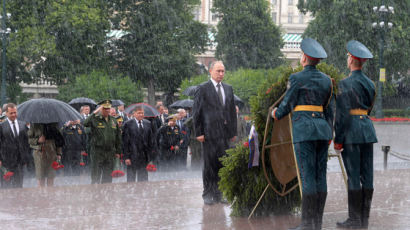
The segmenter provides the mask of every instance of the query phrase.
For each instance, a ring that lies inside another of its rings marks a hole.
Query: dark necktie
[[[15,121],[12,121],[13,127],[14,137],[17,137],[18,135],[17,130],[15,125]]]
[[[144,131],[143,130],[143,129],[141,121],[138,121],[138,125],[139,123],[138,127],[140,132]]]
[[[215,86],[217,86],[217,93],[221,104],[224,105],[223,100],[221,89],[221,84],[219,83]]]

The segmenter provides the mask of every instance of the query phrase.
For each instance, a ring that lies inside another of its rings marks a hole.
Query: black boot
[[[318,192],[317,195],[317,209],[315,219],[315,230],[321,230],[322,228],[322,221],[324,210],[325,204],[326,202],[327,192]]]
[[[374,189],[364,189],[363,187],[362,192],[362,216],[361,214],[362,228],[368,229],[368,223],[371,205],[372,199],[372,197]]]
[[[361,221],[362,205],[362,190],[349,190],[348,193],[348,212],[349,216],[347,220],[343,222],[337,222],[337,227],[352,229],[358,229],[362,227]]]
[[[314,228],[315,213],[317,209],[317,194],[312,194],[310,195],[303,195],[302,198],[302,220],[300,225],[294,228],[290,228],[289,230],[313,230]]]

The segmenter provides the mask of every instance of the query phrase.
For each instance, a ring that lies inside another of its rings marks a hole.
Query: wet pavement
[[[56,187],[48,188],[35,188],[35,179],[25,178],[24,189],[0,190],[0,229],[23,229],[27,230],[36,229],[195,229],[207,230],[230,229],[235,230],[262,229],[287,229],[300,223],[300,215],[291,215],[260,217],[249,220],[245,217],[231,217],[229,205],[218,204],[210,206],[204,205],[201,197],[202,189],[201,171],[197,170],[176,172],[158,172],[149,174],[149,182],[125,183],[125,177],[114,180],[114,184],[94,185],[89,185],[90,181],[89,175],[56,178]],[[395,151],[409,151],[410,142],[407,135],[410,125],[393,124],[395,125],[376,125],[380,144],[375,145],[375,189],[369,229],[396,229],[400,230],[410,229],[410,166],[408,162],[399,159],[389,158],[389,165],[388,170],[382,170],[383,160],[382,152],[377,145],[386,144],[391,145]],[[334,159],[329,162],[328,185],[329,192],[324,214],[323,229],[336,229],[335,223],[347,217],[347,192],[337,163]]]

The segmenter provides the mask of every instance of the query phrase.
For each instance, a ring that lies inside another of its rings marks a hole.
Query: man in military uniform
[[[362,67],[366,60],[373,57],[370,51],[360,42],[353,40],[348,42],[347,47],[348,54],[347,65],[351,72],[349,77],[339,82],[336,103],[335,137],[334,144],[335,152],[341,153],[348,176],[348,212],[349,216],[346,221],[337,223],[337,227],[348,228],[368,228],[368,221],[373,191],[373,143],[377,142],[376,134],[372,122],[367,115],[371,112],[376,93],[374,84],[362,71]]]
[[[322,46],[316,40],[309,38],[304,38],[301,44],[302,54],[300,63],[304,68],[302,71],[291,75],[289,78],[288,88],[285,96],[279,107],[273,110],[272,115],[275,120],[279,120],[288,114],[292,112],[292,125],[293,143],[302,185],[302,224],[294,229],[321,229],[323,212],[327,195],[326,171],[328,151],[328,143],[332,138],[332,126],[333,114],[329,105],[332,95],[332,80],[327,76],[315,68],[319,61],[328,56]]]
[[[68,121],[62,128],[62,134],[64,138],[65,144],[63,148],[62,164],[65,166],[64,169],[65,174],[70,175],[79,175],[80,171],[80,160],[82,156],[86,150],[86,135],[84,129],[80,123],[80,119],[75,121]]]
[[[113,170],[115,157],[120,157],[121,145],[121,138],[120,129],[115,118],[110,116],[109,115],[111,104],[111,100],[105,100],[99,103],[100,107],[94,111],[92,115],[87,118],[84,122],[84,126],[90,128],[91,146],[91,184],[100,183],[111,183],[112,179],[111,174]]]
[[[173,115],[167,117],[168,124],[161,127],[158,131],[158,137],[160,152],[160,167],[166,170],[175,168],[178,152],[179,152],[182,138],[180,128],[176,125],[177,115]]]

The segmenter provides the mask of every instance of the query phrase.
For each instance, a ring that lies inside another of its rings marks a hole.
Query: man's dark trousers
[[[219,169],[223,167],[219,159],[219,158],[227,154],[226,153],[225,150],[229,148],[228,141],[229,140],[221,138],[219,139],[206,139],[205,137],[205,142],[203,144],[203,154],[204,166],[202,172],[204,190],[202,195],[204,199],[212,199],[219,202],[222,196],[218,188],[218,183],[220,179],[218,175]]]

